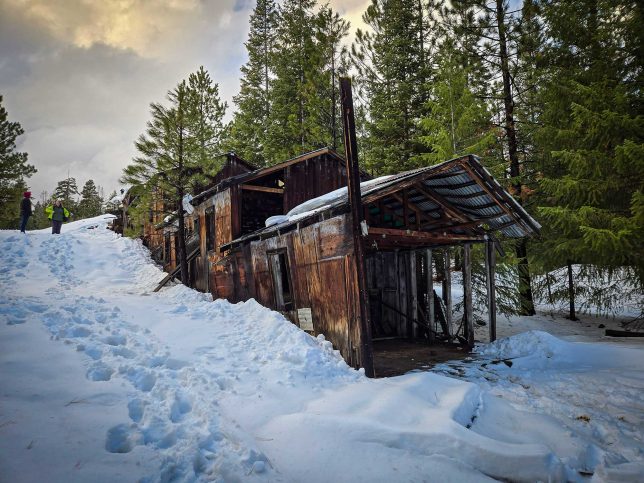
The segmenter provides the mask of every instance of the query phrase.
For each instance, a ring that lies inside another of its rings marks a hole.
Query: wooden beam
[[[439,233],[431,233],[422,231],[408,230],[374,227],[369,227],[369,237],[379,237],[384,238],[389,237],[431,242],[450,242],[454,244],[460,242],[468,242],[483,241],[483,237],[468,235],[447,234]]]
[[[470,199],[479,197],[487,195],[488,194],[484,191],[477,191],[477,192],[462,194],[451,194],[449,195],[450,199]]]
[[[472,221],[465,216],[455,208],[452,205],[452,204],[439,194],[428,191],[421,183],[417,183],[413,187],[422,193],[433,201],[438,204],[449,214],[455,218],[463,222],[467,222]]]
[[[491,343],[496,340],[496,311],[495,278],[496,252],[493,239],[487,238],[485,245],[485,254],[487,290],[488,319],[489,329],[489,339]]]
[[[485,182],[480,184],[480,185],[490,196],[503,211],[512,219],[522,226],[523,229],[528,233],[534,230],[528,227],[522,219],[514,214],[507,206],[505,202],[498,202],[497,197],[503,199],[503,193],[496,192],[496,190],[490,189]],[[474,178],[479,177],[486,181],[491,182],[493,178],[490,178],[490,181],[487,180],[488,176],[484,173],[479,173],[466,163],[461,163],[461,166]]]
[[[360,333],[360,341],[361,363],[367,377],[375,377],[373,360],[372,337],[365,262],[363,239],[361,232],[362,197],[360,187],[360,175],[352,93],[350,77],[341,77],[340,86],[343,127],[343,132],[347,170],[348,197],[352,218],[352,228],[359,304],[358,321]]]
[[[460,165],[462,161],[468,158],[464,157],[439,167],[431,171],[427,171],[423,170],[415,174],[412,174],[407,177],[401,177],[400,181],[396,182],[389,186],[367,195],[363,197],[363,203],[369,203],[392,194],[393,193],[398,192],[405,188],[412,186],[426,178],[434,178],[443,172],[454,168],[455,165]],[[460,174],[465,174],[461,172]]]
[[[471,269],[471,245],[467,242],[464,246],[462,267],[463,273],[463,282],[464,304],[464,331],[470,350],[474,347],[473,311],[472,308],[472,292]]]
[[[416,213],[416,217],[417,221],[422,217],[428,221],[433,221],[433,219],[425,215],[425,213],[417,207],[412,204],[408,199],[406,195],[406,191],[403,191],[403,197],[396,193],[393,193],[391,196],[401,203],[403,206],[403,218],[405,221],[405,226],[408,226],[407,219],[408,221],[408,209],[410,209]]]
[[[446,308],[446,312],[445,316],[448,330],[448,335],[450,339],[453,337],[452,314],[451,280],[451,268],[450,249],[445,247],[444,252],[444,269],[443,292],[443,298]]]
[[[479,219],[468,222],[462,223],[457,223],[448,225],[435,223],[432,225],[423,225],[421,228],[424,230],[431,230],[435,229],[444,230],[449,230],[466,228],[475,227],[506,215],[505,212],[497,215],[489,217]]]
[[[436,185],[432,184],[428,185],[433,189],[458,189],[468,187],[477,184],[476,180],[472,180],[465,182],[461,183],[449,184]],[[433,179],[435,178],[429,178],[431,179],[429,180]]]
[[[284,194],[284,189],[282,188],[276,188],[260,186],[246,184],[242,184],[241,186],[242,190],[263,192],[279,194]]]

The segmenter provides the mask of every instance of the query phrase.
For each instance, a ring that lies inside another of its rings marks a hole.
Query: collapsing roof
[[[476,156],[468,155],[439,164],[365,182],[360,185],[363,205],[379,201],[385,210],[395,216],[401,216],[409,209],[416,213],[418,226],[424,231],[433,230],[448,230],[454,234],[464,234],[484,227],[484,232],[499,232],[506,237],[517,238],[537,234],[541,227],[491,175],[481,164]],[[294,228],[298,223],[302,226],[348,211],[348,195],[345,187],[294,208],[277,223],[241,237],[221,247],[222,251],[251,240],[267,238]],[[446,211],[450,216],[448,220],[442,216]],[[405,200],[398,194],[405,190]],[[420,225],[421,218],[425,223]]]

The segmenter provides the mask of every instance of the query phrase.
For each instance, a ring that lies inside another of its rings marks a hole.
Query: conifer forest
[[[642,97],[644,46],[642,2],[623,0],[372,0],[362,15],[363,26],[356,29],[328,4],[314,0],[258,0],[250,17],[246,44],[247,60],[241,68],[238,90],[231,105],[221,99],[216,73],[200,67],[175,86],[168,86],[167,98],[151,104],[148,126],[135,143],[138,154],[124,171],[121,182],[132,186],[141,201],[130,217],[141,226],[150,209],[154,193],[163,192],[168,213],[175,211],[186,194],[196,194],[223,162],[222,153],[231,152],[261,168],[317,148],[330,147],[344,155],[338,79],[345,75],[353,79],[360,166],[374,177],[428,166],[465,154],[475,154],[512,195],[543,226],[540,237],[504,243],[504,256],[498,273],[504,280],[501,310],[531,316],[538,300],[560,300],[570,304],[569,317],[575,319],[575,298],[592,299],[609,315],[625,298],[641,293],[644,286],[644,114]],[[16,153],[15,140],[22,132],[19,124],[10,122],[2,108],[2,207],[18,201],[34,168],[27,164],[27,153]],[[69,176],[54,189],[82,218],[101,212],[102,200],[92,179],[79,191],[73,178]],[[11,209],[2,215],[5,227],[15,222]],[[474,260],[482,260],[483,255],[474,249]]]

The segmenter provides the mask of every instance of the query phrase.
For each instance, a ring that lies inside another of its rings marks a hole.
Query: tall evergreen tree
[[[543,221],[544,233],[538,256],[547,271],[566,266],[570,279],[571,316],[574,316],[573,264],[589,265],[599,270],[594,277],[611,277],[616,270],[627,270],[632,282],[640,291],[644,285],[644,122],[641,91],[642,59],[632,55],[642,48],[641,37],[631,35],[636,24],[641,21],[642,9],[627,1],[576,0],[568,2],[544,2],[544,16],[550,41],[546,50],[548,62],[548,78],[543,90],[544,106],[538,140],[545,154],[539,213]]]
[[[316,83],[320,72],[321,58],[316,39],[315,20],[315,0],[286,0],[279,8],[279,24],[277,30],[277,48],[273,57],[275,77],[270,84],[272,100],[273,99],[265,148],[268,162],[274,163],[324,145]]]
[[[401,0],[373,0],[362,17],[370,31],[357,30],[356,42],[352,47],[352,59],[357,70],[361,93],[368,105],[368,116],[366,124],[367,136],[363,143],[365,166],[377,173],[387,173],[417,166],[415,155],[423,150],[417,139],[418,120],[423,117],[426,98],[425,81],[428,77],[429,58],[426,49],[426,34],[424,10],[421,3]]]
[[[76,179],[73,177],[69,177],[58,182],[52,196],[53,198],[62,200],[64,206],[71,212],[75,212],[77,207],[76,200],[76,196],[79,194]]]
[[[218,149],[222,133],[221,128],[225,107],[218,98],[218,88],[201,68],[194,76],[190,76],[188,83],[184,80],[168,93],[169,107],[155,102],[151,104],[152,120],[148,122],[146,133],[141,135],[136,142],[136,147],[139,154],[130,165],[125,168],[121,181],[134,186],[134,190],[151,199],[151,193],[157,190],[167,197],[173,207],[178,223],[178,250],[182,281],[186,284],[188,275],[183,202],[184,196],[194,191],[196,187],[205,184],[207,174],[214,174],[217,168],[215,158],[209,157],[211,150]]]
[[[231,127],[230,136],[228,140],[228,147],[243,158],[260,166],[266,164],[265,145],[267,141],[267,135],[271,110],[271,95],[270,82],[273,75],[273,62],[276,46],[276,30],[278,22],[277,9],[273,0],[258,0],[250,20],[250,30],[248,39],[245,44],[248,55],[248,62],[241,68],[240,93],[234,97],[234,102],[237,108]]]
[[[2,104],[3,98],[0,94],[0,228],[10,228],[17,227],[19,216],[19,207],[23,192],[27,188],[25,180],[36,172],[35,166],[27,164],[28,153],[17,151],[16,139],[25,132],[19,123],[9,121],[7,111]]]
[[[427,115],[419,120],[419,139],[427,148],[427,152],[421,154],[417,157],[425,164],[435,164],[460,155],[474,153],[486,159],[494,156],[488,156],[497,143],[497,130],[492,121],[492,115],[485,100],[478,97],[470,86],[470,72],[467,65],[464,65],[451,37],[446,37],[436,55],[436,73],[428,87],[430,97],[427,104]]]
[[[326,4],[320,10],[317,17],[317,35],[320,54],[322,63],[318,81],[318,97],[320,101],[321,117],[323,125],[323,132],[325,136],[324,143],[336,150],[343,151],[342,120],[339,91],[339,77],[347,75],[350,67],[347,47],[342,42],[349,32],[350,23],[343,19]]]
[[[79,218],[88,218],[100,215],[102,211],[102,205],[103,201],[93,180],[89,179],[84,185],[80,193],[81,198],[78,204],[77,213]]]
[[[225,133],[225,128],[223,120],[227,107],[227,103],[220,100],[218,84],[214,83],[208,72],[201,66],[196,72],[189,75],[186,88],[187,98],[187,107],[186,111],[187,119],[191,123],[190,132],[195,138],[195,152],[190,154],[196,158],[192,162],[208,171],[218,170],[221,157],[216,155],[221,153],[223,140]]]

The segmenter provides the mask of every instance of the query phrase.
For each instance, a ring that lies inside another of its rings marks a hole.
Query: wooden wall
[[[414,337],[418,335],[419,329],[416,324],[412,323],[412,319],[418,320],[418,310],[424,310],[426,286],[422,272],[423,261],[416,251],[403,251],[393,250],[389,251],[373,252],[367,255],[366,262],[367,281],[373,338],[388,337]]]
[[[284,214],[303,202],[330,192],[346,185],[346,167],[336,158],[326,154],[294,164],[285,168],[284,179]]]
[[[313,335],[324,334],[340,352],[348,363],[357,367],[360,365],[360,333],[356,315],[358,310],[358,293],[352,241],[347,215],[342,215],[280,236],[250,243],[251,267],[253,286],[247,283],[249,294],[254,287],[254,297],[263,305],[276,309],[276,300],[272,275],[269,263],[269,255],[276,250],[286,249],[288,259],[294,307],[287,315],[298,326],[298,309],[310,308],[313,321]]]

